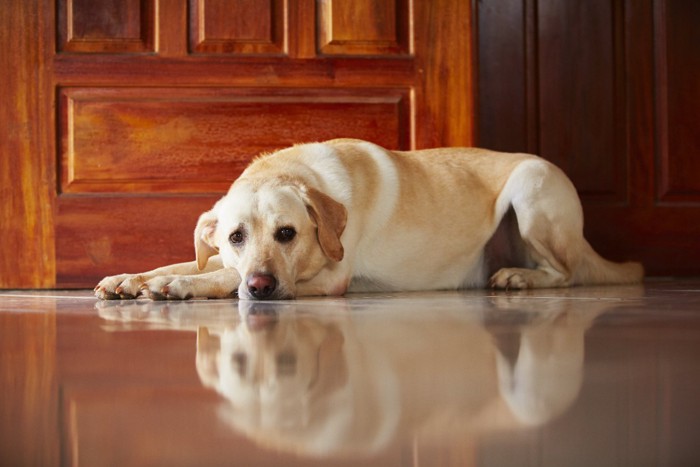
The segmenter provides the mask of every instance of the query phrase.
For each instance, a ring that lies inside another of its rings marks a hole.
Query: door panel
[[[11,197],[2,200],[2,221],[31,213],[30,221],[7,234],[13,243],[2,245],[4,257],[34,245],[29,258],[43,257],[41,267],[21,260],[3,260],[0,281],[2,287],[90,286],[104,274],[141,270],[193,258],[192,231],[198,215],[212,205],[255,155],[298,143],[341,137],[363,138],[390,148],[402,149],[471,144],[473,139],[471,76],[470,0],[439,0],[414,4],[411,0],[356,1],[338,0],[234,0],[95,0],[12,0],[2,12],[1,44],[11,44],[13,21],[28,25],[7,69],[18,70],[7,95],[32,97],[34,105],[23,114],[7,115],[19,125],[34,122],[31,144],[21,151],[27,165],[9,155],[13,172],[2,178],[9,183],[18,174],[27,179],[28,186],[6,188]],[[37,215],[48,216],[40,230],[35,225]]]
[[[90,196],[78,195],[63,195],[58,198],[55,229],[56,233],[56,283],[60,287],[89,287],[85,280],[101,269],[136,271],[152,269],[166,264],[193,260],[193,227],[201,213],[211,208],[219,196],[195,194],[149,195],[122,195],[111,194]]]
[[[156,0],[65,0],[58,4],[58,50],[65,52],[107,52],[116,53],[155,52],[155,26]]]
[[[627,180],[625,171],[630,155],[625,144],[623,128],[625,124],[624,97],[624,55],[621,48],[624,19],[621,8],[611,7],[611,1],[576,2],[538,1],[538,33],[535,39],[537,46],[538,101],[537,138],[539,145],[538,152],[554,162],[569,174],[583,197],[609,203],[625,202],[627,195]]]
[[[658,193],[659,201],[666,203],[700,203],[700,137],[698,133],[699,122],[697,112],[700,105],[700,30],[697,26],[700,19],[700,3],[686,0],[674,1],[658,2],[656,6],[657,16],[663,19],[655,25],[659,42],[655,50],[655,60],[658,65],[657,122],[659,137],[657,160],[659,168]]]
[[[286,54],[285,37],[287,33],[286,0],[190,0],[190,49],[197,53],[228,54]]]
[[[320,2],[318,18],[319,52],[326,55],[380,55],[405,54],[409,52],[410,40],[409,41],[411,13],[409,0],[328,0]]]
[[[387,147],[408,148],[408,124],[410,120],[409,89],[334,89],[244,88],[92,88],[66,88],[61,90],[61,131],[64,136],[61,152],[61,193],[222,193],[250,162],[251,155],[274,151],[302,141],[325,140],[339,135],[370,140]]]

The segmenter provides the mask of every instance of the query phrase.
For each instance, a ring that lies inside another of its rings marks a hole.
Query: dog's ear
[[[347,219],[347,211],[344,206],[327,195],[316,189],[307,187],[304,191],[306,207],[317,226],[318,240],[322,250],[327,257],[335,261],[342,261],[344,254],[344,249],[342,244],[340,238],[345,228]]]
[[[213,210],[204,213],[200,216],[194,233],[194,241],[197,266],[199,270],[203,269],[211,256],[218,254],[218,250],[215,244],[214,239],[217,223],[217,217]]]
[[[206,387],[217,388],[219,377],[219,373],[217,365],[217,361],[221,345],[219,336],[210,334],[208,328],[200,326],[197,330],[197,341],[196,368],[201,381]]]

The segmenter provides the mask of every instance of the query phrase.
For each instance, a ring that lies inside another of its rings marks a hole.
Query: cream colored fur
[[[585,284],[637,283],[644,277],[639,263],[612,263],[600,257],[584,239],[582,210],[575,187],[559,168],[534,155],[502,153],[473,148],[448,148],[406,152],[390,151],[365,141],[344,139],[296,146],[256,159],[211,210],[201,215],[195,233],[196,261],[166,267],[139,274],[124,274],[103,278],[94,291],[99,298],[131,298],[145,293],[153,298],[228,297],[282,299],[314,295],[341,295],[349,291],[400,291],[455,289],[475,287],[516,288],[562,287]],[[261,275],[274,278],[270,292],[256,295],[253,278]],[[280,229],[292,229],[296,235],[289,241],[279,241]],[[511,219],[510,230],[503,226]],[[241,242],[232,241],[240,233]]]

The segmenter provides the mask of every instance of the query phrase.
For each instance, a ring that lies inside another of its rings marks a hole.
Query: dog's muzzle
[[[246,285],[248,293],[252,298],[261,300],[273,298],[278,284],[275,277],[269,274],[254,273],[246,278]]]

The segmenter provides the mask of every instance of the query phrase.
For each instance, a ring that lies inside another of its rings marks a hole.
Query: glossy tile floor
[[[231,465],[254,466],[340,465],[411,466],[593,466],[700,465],[700,281],[651,282],[641,286],[497,293],[484,291],[365,296],[263,303],[220,301],[159,302],[143,301],[99,302],[88,292],[0,292],[0,466],[44,465],[125,466]]]

